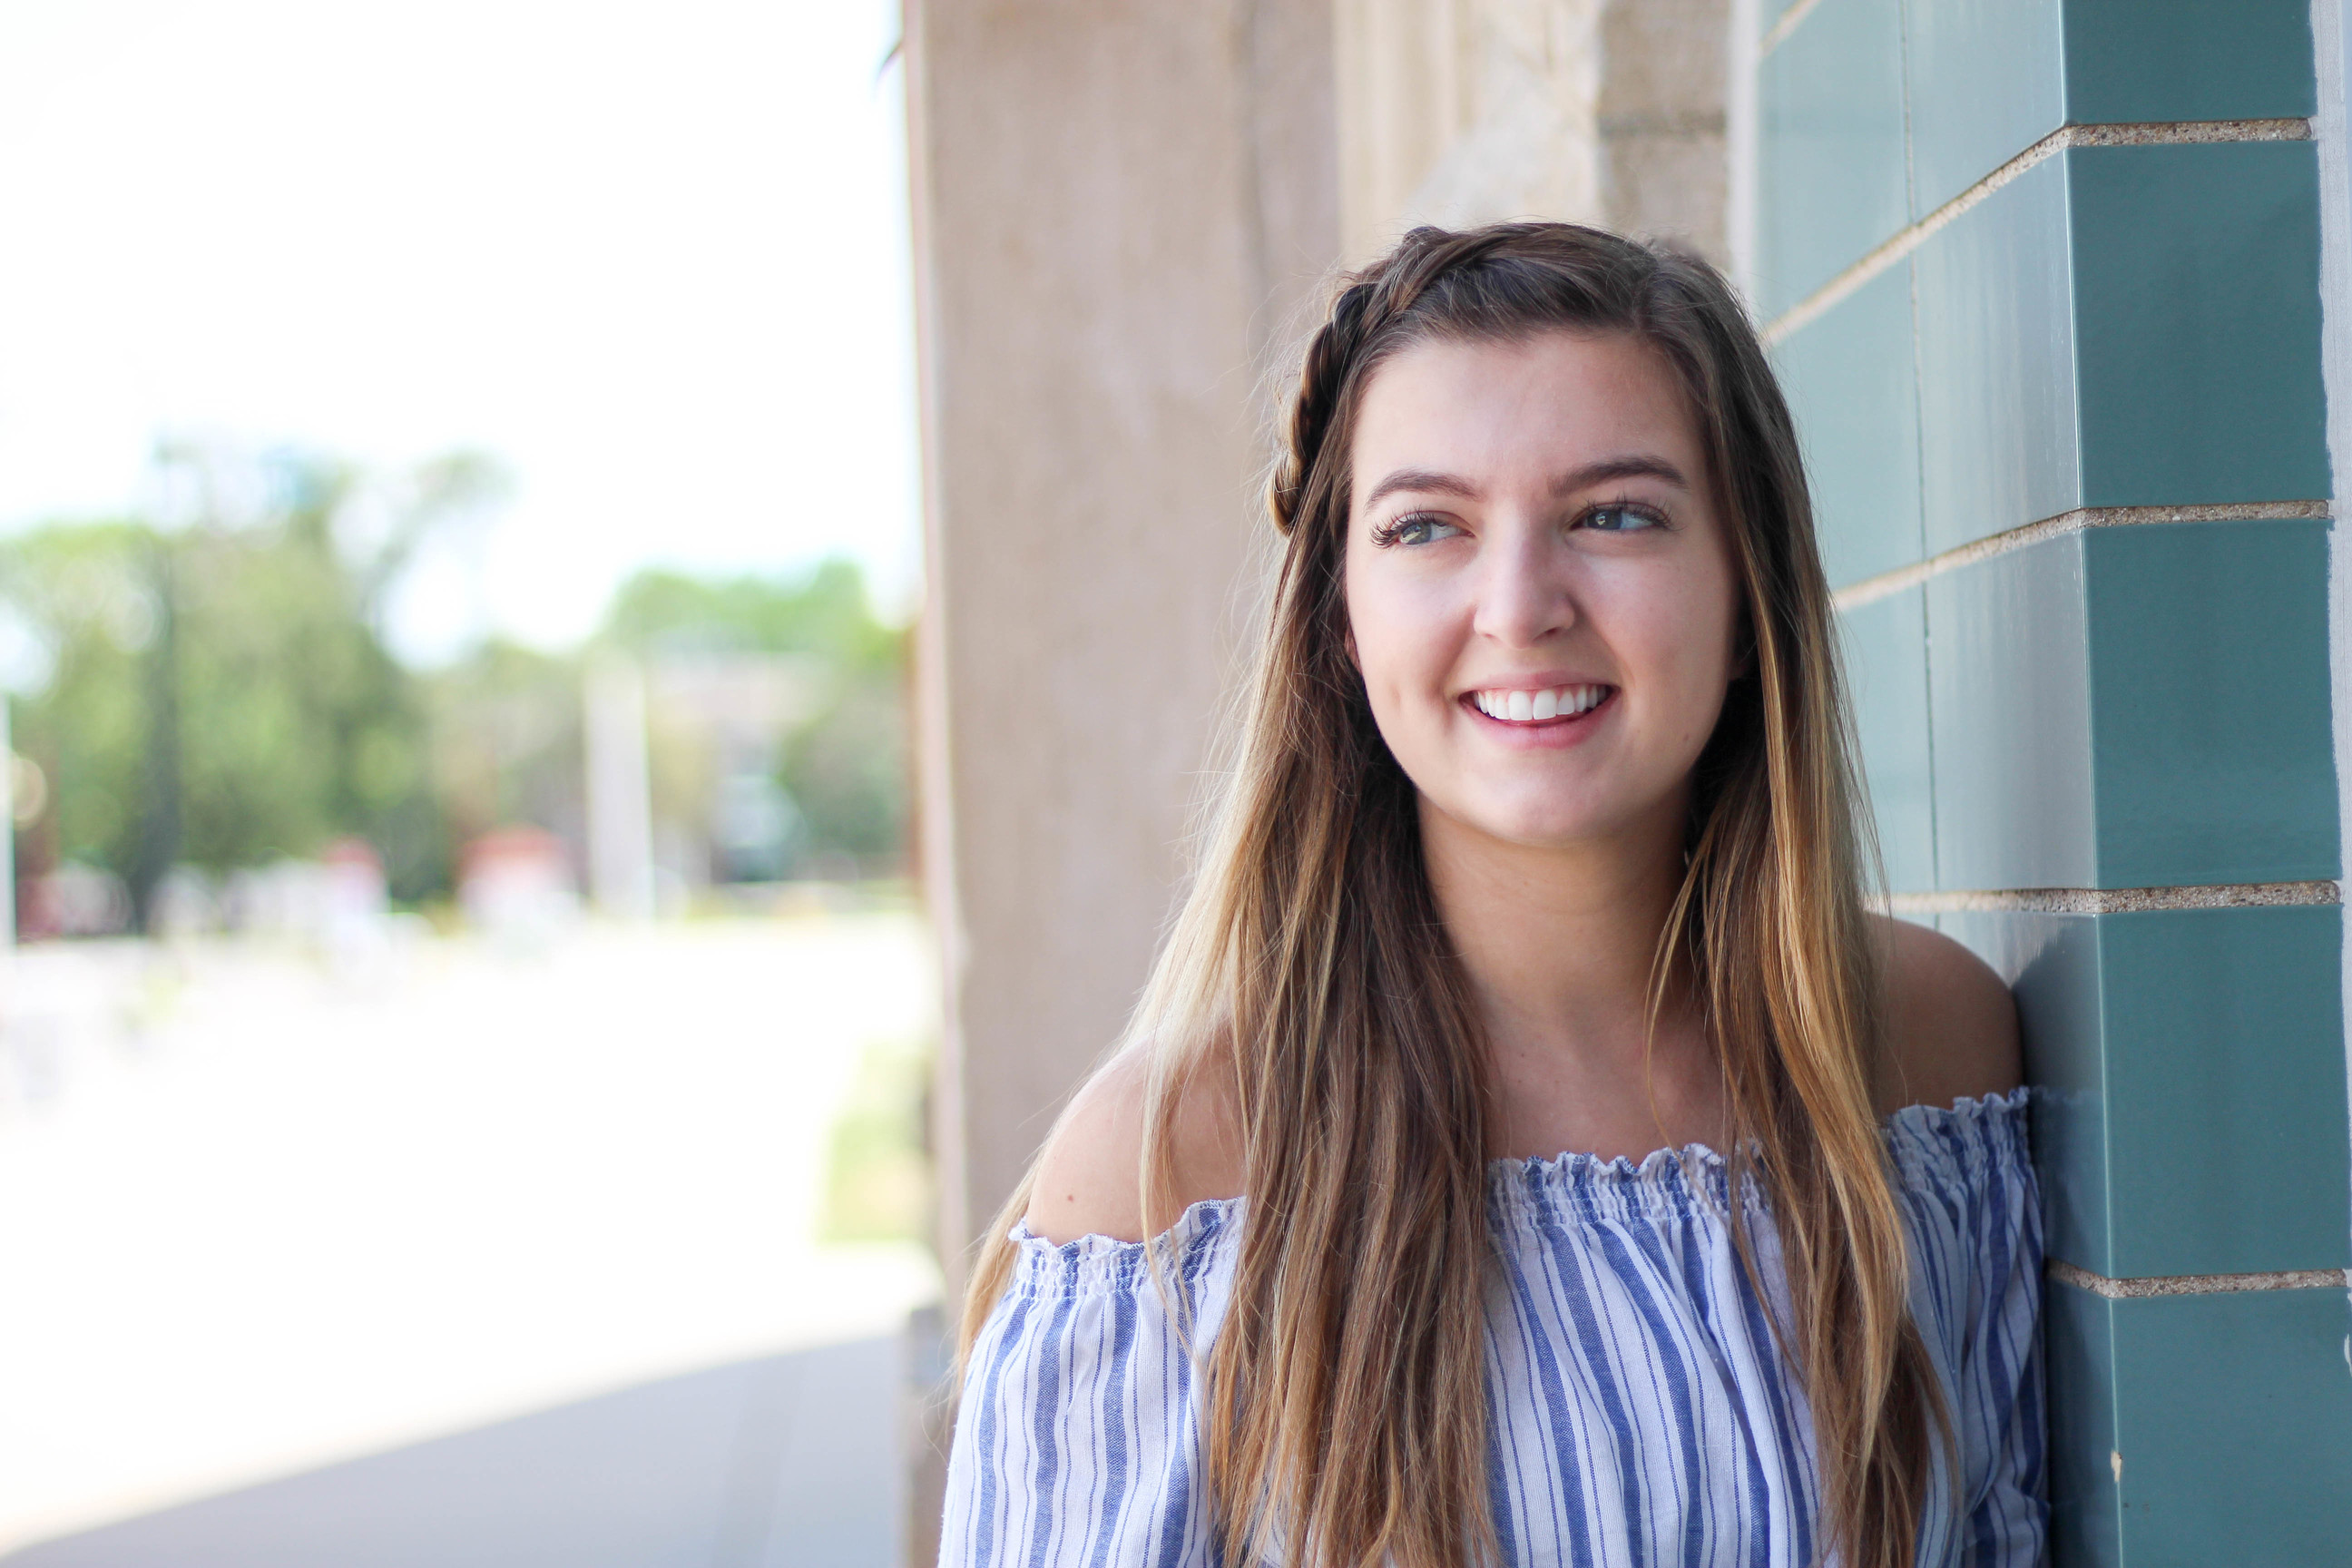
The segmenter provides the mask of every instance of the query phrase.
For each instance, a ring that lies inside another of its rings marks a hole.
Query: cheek
[[[1349,572],[1347,585],[1349,654],[1378,711],[1387,704],[1391,693],[1410,685],[1415,667],[1423,658],[1421,645],[1425,636],[1407,593],[1382,573]]]
[[[1620,585],[1624,589],[1607,608],[1615,634],[1608,638],[1627,659],[1637,680],[1646,671],[1650,689],[1661,702],[1660,720],[1672,716],[1676,727],[1708,727],[1735,671],[1736,599],[1727,579],[1679,574]]]

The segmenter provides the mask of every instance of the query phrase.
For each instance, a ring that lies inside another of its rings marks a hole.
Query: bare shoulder
[[[1949,1106],[1954,1100],[2009,1092],[2021,1082],[2022,1068],[2016,1011],[2011,994],[1996,973],[1959,943],[1922,925],[1874,916],[1886,946],[1885,1038],[1889,1058],[1879,1095],[1882,1114],[1910,1104]]]
[[[1145,1238],[1139,1172],[1145,1131],[1150,1064],[1141,1053],[1130,1051],[1108,1062],[1079,1090],[1055,1128],[1036,1167],[1025,1221],[1031,1231],[1057,1244],[1092,1234],[1131,1242]],[[1235,1196],[1241,1191],[1242,1147],[1231,1099],[1215,1074],[1195,1073],[1179,1089],[1173,1131],[1176,1213],[1198,1200]]]

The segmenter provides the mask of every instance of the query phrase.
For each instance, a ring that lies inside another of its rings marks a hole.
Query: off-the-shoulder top
[[[1806,1399],[1774,1337],[1767,1313],[1786,1310],[1785,1269],[1764,1196],[1747,1180],[1735,1213],[1723,1159],[1698,1145],[1633,1163],[1579,1156],[1493,1163],[1489,1213],[1499,1260],[1487,1309],[1491,1508],[1507,1564],[1810,1568],[1816,1561],[1819,1470]],[[1195,1204],[1168,1234],[1194,1319],[1193,1354],[1181,1346],[1141,1246],[1092,1237],[1058,1247],[1020,1229],[1014,1274],[970,1357],[951,1455],[941,1563],[961,1568],[1169,1568],[1217,1562],[1200,1474],[1199,1372],[1226,1303],[1246,1199]],[[1896,1112],[1884,1129],[1912,1247],[1911,1307],[1944,1387],[1958,1454],[1957,1491],[1934,1462],[1918,1563],[2023,1566],[2040,1561],[2045,1534],[2043,1405],[2038,1334],[2042,1262],[2037,1193],[2025,1145],[2026,1091]],[[1759,1299],[1735,1249],[1729,1226],[1746,1226],[1769,1299]]]

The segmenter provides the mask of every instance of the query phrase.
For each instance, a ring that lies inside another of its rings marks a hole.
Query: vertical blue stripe
[[[1631,1568],[1643,1568],[1648,1561],[1646,1488],[1640,1464],[1637,1436],[1619,1378],[1613,1375],[1619,1340],[1601,1321],[1583,1277],[1586,1251],[1562,1218],[1559,1194],[1547,1190],[1540,1207],[1542,1234],[1551,1252],[1563,1307],[1576,1331],[1580,1363],[1594,1371],[1593,1384],[1612,1444],[1612,1455],[1628,1516],[1625,1522]]]
[[[998,1439],[998,1414],[1004,1381],[1018,1352],[1025,1357],[1032,1352],[1022,1333],[1030,1315],[1032,1303],[1025,1295],[1014,1301],[1009,1321],[1004,1324],[981,1391],[976,1440],[981,1452],[990,1458],[980,1474],[980,1499],[973,1523],[977,1531],[971,1560],[976,1568],[993,1568],[998,1521],[998,1465],[994,1462]]]
[[[1681,1346],[1660,1301],[1654,1298],[1648,1280],[1672,1275],[1671,1264],[1656,1251],[1654,1232],[1649,1251],[1654,1268],[1645,1269],[1634,1258],[1615,1226],[1595,1226],[1597,1242],[1619,1279],[1628,1285],[1628,1295],[1656,1352],[1652,1363],[1666,1383],[1673,1428],[1678,1438],[1682,1468],[1675,1478],[1685,1483],[1675,1489],[1693,1500],[1701,1496],[1703,1468],[1697,1446],[1701,1417],[1694,1401]],[[1681,1562],[1703,1568],[1706,1519],[1701,1510],[1685,1502]]]
[[[1101,1471],[1102,1521],[1089,1561],[1091,1568],[1104,1568],[1129,1495],[1126,1415],[1132,1397],[1128,1385],[1129,1365],[1135,1338],[1137,1303],[1133,1297],[1122,1294],[1112,1297],[1112,1338],[1109,1366],[1102,1401],[1103,1443]]]
[[[1521,1303],[1521,1311],[1534,1331],[1533,1344],[1537,1358],[1536,1381],[1548,1408],[1555,1449],[1559,1457],[1560,1501],[1569,1533],[1567,1546],[1572,1562],[1582,1568],[1596,1562],[1596,1545],[1584,1505],[1584,1491],[1580,1477],[1570,1470],[1567,1459],[1577,1425],[1567,1409],[1567,1390],[1559,1352],[1542,1331],[1542,1322],[1535,1306],[1533,1283],[1525,1269],[1517,1268],[1514,1255],[1512,1286]],[[1534,1172],[1529,1173],[1528,1193],[1535,1204],[1546,1201]]]

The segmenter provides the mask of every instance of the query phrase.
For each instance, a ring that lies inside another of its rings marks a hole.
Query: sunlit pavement
[[[936,1016],[931,962],[912,916],[872,914],[580,931],[533,953],[423,937],[342,964],[218,944],[163,953],[128,943],[25,950],[7,981],[0,1080],[0,1550],[204,1499],[182,1521],[334,1506],[392,1551],[367,1514],[413,1516],[419,1477],[527,1473],[548,1517],[653,1519],[692,1552],[539,1557],[454,1545],[405,1557],[352,1551],[336,1562],[790,1562],[792,1489],[822,1476],[821,1510],[843,1543],[896,1540],[898,1479],[885,1461],[900,1413],[888,1403],[900,1324],[938,1289],[930,1261],[913,1245],[823,1246],[815,1236],[826,1139],[865,1043],[923,1037]],[[812,1398],[832,1427],[817,1470],[800,1460]],[[505,1510],[482,1521],[477,1547],[519,1519],[513,1488],[483,1487]],[[108,1534],[123,1547],[171,1524],[166,1513]],[[62,1542],[24,1561],[75,1563]],[[163,1564],[142,1550],[112,1568]]]

